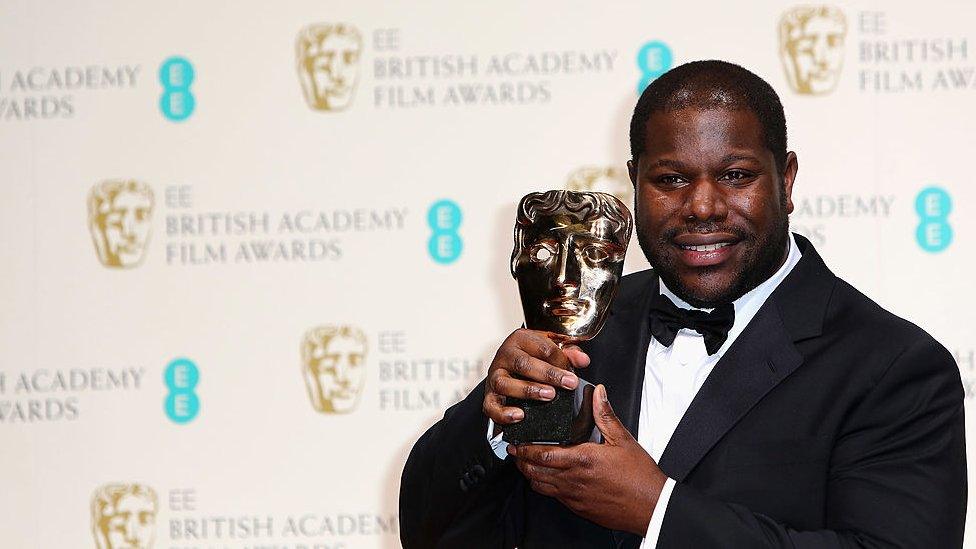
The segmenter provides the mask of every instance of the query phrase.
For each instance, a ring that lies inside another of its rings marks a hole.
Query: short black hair
[[[787,151],[787,134],[784,110],[778,95],[765,80],[739,65],[719,60],[705,60],[686,63],[670,70],[652,82],[642,93],[635,107],[630,126],[630,142],[632,159],[636,163],[645,146],[646,126],[650,115],[655,112],[671,112],[686,108],[705,109],[749,110],[755,115],[764,131],[764,143],[773,154],[779,173],[784,170]]]

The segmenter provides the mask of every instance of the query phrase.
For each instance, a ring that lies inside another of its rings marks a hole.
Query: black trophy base
[[[601,437],[595,424],[592,412],[592,398],[595,386],[581,379],[578,387],[574,390],[556,388],[556,398],[550,401],[510,399],[509,404],[520,408],[525,412],[524,420],[505,426],[503,440],[511,444],[536,444],[571,445],[589,441],[598,443]]]

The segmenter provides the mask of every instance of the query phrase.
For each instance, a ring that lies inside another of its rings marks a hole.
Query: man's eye
[[[675,186],[679,185],[682,181],[682,177],[681,176],[670,174],[672,175],[664,175],[658,178],[658,181],[662,184],[666,186]]]
[[[597,263],[604,261],[610,257],[610,253],[602,246],[596,245],[589,245],[584,248],[583,253],[587,259],[592,262]]]
[[[736,181],[745,179],[750,178],[752,174],[744,171],[738,170],[731,170],[723,175],[720,180],[732,181]]]

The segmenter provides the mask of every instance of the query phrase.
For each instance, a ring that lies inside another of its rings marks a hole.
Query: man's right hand
[[[520,329],[513,332],[500,346],[488,370],[483,408],[484,414],[495,423],[496,427],[517,422],[524,418],[524,412],[519,408],[505,405],[508,397],[530,400],[550,401],[555,397],[555,387],[574,389],[580,381],[570,368],[583,368],[589,365],[589,357],[575,345],[568,345],[561,349],[543,333],[525,329]]]

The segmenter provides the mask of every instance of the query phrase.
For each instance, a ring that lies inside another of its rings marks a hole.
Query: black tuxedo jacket
[[[658,548],[853,547],[961,548],[967,500],[966,452],[964,438],[963,392],[957,367],[946,349],[916,326],[889,313],[830,272],[808,240],[796,236],[803,257],[718,362],[679,423],[659,462],[661,469],[677,482],[664,516]],[[403,471],[400,496],[401,541],[407,549],[433,547],[638,547],[639,536],[612,531],[578,517],[554,499],[532,492],[510,459],[498,460],[486,441],[487,418],[482,414],[483,383],[417,440]],[[624,276],[604,330],[585,346],[592,364],[580,374],[589,381],[606,385],[611,405],[635,438],[648,342],[648,308],[659,282],[651,270]]]

